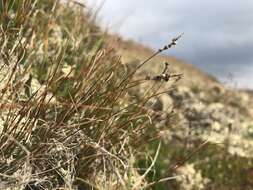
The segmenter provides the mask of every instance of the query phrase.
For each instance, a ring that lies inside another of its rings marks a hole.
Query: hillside
[[[165,190],[169,189],[196,190],[251,190],[253,186],[253,115],[252,96],[250,92],[234,90],[224,86],[213,77],[176,58],[160,55],[154,56],[150,61],[142,63],[154,54],[153,50],[135,42],[125,40],[121,37],[103,32],[96,24],[93,16],[82,4],[71,1],[62,4],[55,0],[25,1],[0,1],[0,8],[0,98],[0,189],[12,190],[61,189],[89,189],[128,190],[150,189]],[[168,50],[170,50],[170,44],[165,44]]]
[[[169,70],[172,73],[183,73],[183,78],[173,85],[173,89],[151,100],[151,108],[156,111],[160,111],[167,114],[165,121],[158,120],[156,124],[159,127],[166,125],[170,128],[163,136],[164,140],[164,147],[170,147],[170,151],[166,148],[162,151],[161,166],[166,168],[170,167],[168,160],[164,160],[179,154],[174,163],[180,162],[183,166],[176,173],[184,174],[187,176],[181,182],[180,189],[251,189],[253,185],[251,181],[252,177],[250,172],[253,165],[253,141],[252,137],[253,125],[253,113],[252,94],[248,91],[232,89],[223,85],[213,77],[201,71],[193,66],[173,57],[160,55],[155,58],[143,68],[142,72],[148,74],[161,73],[164,67],[163,63],[167,61],[170,65]],[[116,37],[111,37],[110,40],[114,42],[122,57],[124,63],[129,64],[143,60],[153,54],[154,51],[140,44],[130,41],[126,41]],[[187,158],[187,154],[193,151],[207,141],[211,144],[198,151],[192,158]],[[169,181],[166,185],[158,186],[157,189],[166,189],[173,186]],[[171,87],[170,83],[161,87],[161,91],[165,91]],[[182,154],[186,157],[184,161],[177,161],[178,158],[182,159]],[[175,115],[171,116],[172,111]]]

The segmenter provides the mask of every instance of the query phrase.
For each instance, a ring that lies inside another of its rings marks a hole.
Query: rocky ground
[[[213,77],[202,72],[192,66],[174,58],[165,56],[158,56],[145,66],[141,73],[142,77],[153,75],[161,72],[164,62],[170,63],[169,70],[170,74],[176,74],[183,73],[183,78],[176,83],[169,82],[160,88],[161,91],[169,91],[151,99],[148,104],[155,112],[162,113],[162,118],[155,120],[157,128],[168,128],[160,133],[163,133],[164,149],[159,163],[163,168],[161,173],[165,173],[164,166],[168,168],[173,164],[173,160],[177,163],[178,159],[185,160],[177,169],[174,173],[182,175],[177,180],[180,185],[173,185],[175,182],[169,182],[165,185],[156,188],[159,189],[171,187],[181,189],[252,189],[253,185],[252,181],[253,177],[251,172],[253,164],[253,115],[252,92],[248,91],[239,91],[226,87]],[[130,41],[124,42],[119,39],[116,43],[121,51],[124,61],[130,65],[145,59],[153,52],[145,47]],[[207,143],[215,147],[214,150],[208,146],[198,150],[201,144]],[[139,90],[143,93],[148,87],[144,85]],[[196,150],[194,157],[187,157]]]

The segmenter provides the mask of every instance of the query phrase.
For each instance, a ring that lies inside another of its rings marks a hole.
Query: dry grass
[[[62,6],[58,1],[51,0],[47,1],[15,0],[17,1],[1,1],[0,12],[0,61],[1,65],[0,72],[1,82],[0,117],[0,183],[1,189],[60,189],[90,188],[99,189],[138,189],[145,184],[145,176],[153,166],[152,164],[143,177],[139,175],[134,167],[134,156],[149,139],[158,138],[160,132],[151,126],[152,117],[149,110],[145,105],[150,98],[155,96],[150,89],[159,88],[155,83],[138,100],[128,93],[140,83],[134,79],[135,72],[150,59],[145,61],[131,72],[125,65],[121,64],[121,59],[116,54],[115,50],[105,43],[104,35],[94,23],[93,19],[83,6],[72,2]]]

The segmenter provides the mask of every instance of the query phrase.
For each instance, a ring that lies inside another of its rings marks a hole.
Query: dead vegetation
[[[115,49],[109,47],[104,39],[105,34],[94,24],[93,17],[79,4],[69,2],[64,5],[52,0],[46,1],[17,0],[15,1],[1,1],[0,20],[0,40],[1,66],[0,71],[1,83],[0,88],[1,92],[0,137],[0,183],[1,189],[73,189],[78,188],[109,189],[138,189],[146,184],[145,177],[154,164],[152,164],[142,176],[136,172],[134,156],[147,141],[158,136],[159,131],[152,127],[152,117],[145,105],[148,100],[155,95],[148,89],[137,102],[127,93],[138,84],[134,79],[135,71],[155,56],[156,54],[145,61],[134,70],[130,72],[125,65],[121,64],[121,59],[116,54]],[[171,43],[158,53],[174,46],[178,39],[173,39]]]

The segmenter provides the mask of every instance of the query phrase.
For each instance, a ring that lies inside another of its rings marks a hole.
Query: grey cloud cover
[[[253,0],[158,0],[107,0],[100,14],[104,25],[108,25],[111,30],[119,33],[126,37],[135,39],[154,48],[158,48],[165,43],[172,37],[178,33],[185,32],[185,36],[178,47],[169,52],[169,55],[173,55],[185,60],[210,73],[218,77],[221,81],[225,81],[227,76],[232,74],[234,78],[234,82],[240,87],[244,87],[253,88],[253,7]],[[89,5],[94,4],[94,0],[88,0]],[[95,4],[99,4],[103,0],[96,0]]]

